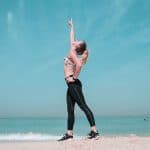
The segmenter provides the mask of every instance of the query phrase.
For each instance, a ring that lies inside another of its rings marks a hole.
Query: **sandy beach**
[[[22,142],[18,141],[14,142],[0,142],[0,149],[3,150],[150,150],[150,137],[142,137],[132,136],[130,137],[102,137],[98,140],[95,140],[75,139],[63,142],[57,142],[56,140],[44,141],[35,141],[31,142],[27,141]]]

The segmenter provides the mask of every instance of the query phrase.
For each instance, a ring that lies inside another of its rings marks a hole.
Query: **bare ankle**
[[[96,126],[92,126],[91,129],[92,131],[97,132]]]
[[[67,130],[67,134],[69,135],[73,135],[73,131],[71,130]]]

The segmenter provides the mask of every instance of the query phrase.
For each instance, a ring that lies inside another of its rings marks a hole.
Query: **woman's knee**
[[[80,109],[85,112],[89,111],[88,107],[85,105],[79,105]]]

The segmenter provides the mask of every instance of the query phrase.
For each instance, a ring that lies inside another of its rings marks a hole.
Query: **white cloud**
[[[8,25],[11,24],[12,24],[14,17],[13,13],[10,11],[7,13],[7,21]]]
[[[18,3],[18,10],[20,11],[16,12],[16,13],[20,15],[20,17],[21,18],[16,18],[16,15],[11,10],[7,12],[7,17],[6,19],[8,32],[9,36],[14,40],[18,40],[16,41],[20,40],[19,37],[19,36],[21,33],[21,32],[18,27],[19,26],[18,21],[17,19],[20,19],[21,21],[23,12],[24,4],[24,0],[19,0]]]
[[[18,34],[17,29],[15,23],[16,25],[15,20],[15,16],[13,12],[12,11],[8,11],[7,14],[7,21],[6,19],[7,23],[7,28],[9,36],[14,40],[18,40]]]

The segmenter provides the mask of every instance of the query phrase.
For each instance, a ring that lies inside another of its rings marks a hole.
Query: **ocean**
[[[52,140],[56,140],[62,136],[66,131],[67,122],[65,117],[43,117],[41,118],[1,118],[0,121],[0,141],[35,141]],[[95,117],[96,123],[97,128],[101,136],[150,136],[150,117]],[[79,139],[86,136],[90,129],[89,123],[85,117],[77,117],[75,118],[74,131],[74,138]]]

